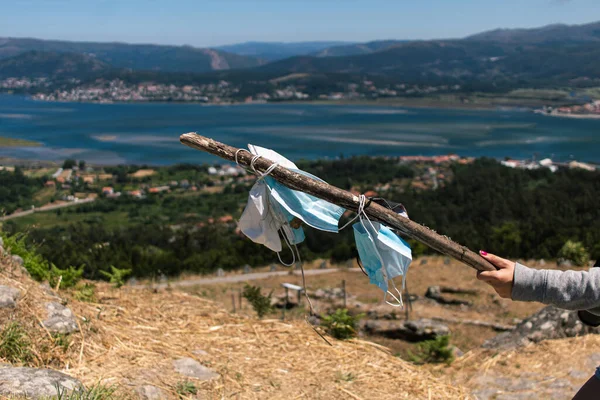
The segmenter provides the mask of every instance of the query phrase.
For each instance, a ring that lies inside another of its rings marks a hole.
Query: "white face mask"
[[[338,232],[339,220],[345,211],[343,208],[305,193],[288,188],[267,175],[264,179],[269,186],[272,198],[290,214],[298,218],[308,225],[316,229],[332,232]],[[294,163],[272,150],[253,145],[249,145],[250,153],[262,156],[280,165],[299,173],[321,181],[319,178],[312,175],[299,169]]]
[[[277,219],[273,213],[269,204],[269,199],[268,188],[263,180],[258,180],[251,189],[246,207],[239,221],[238,226],[243,233],[255,243],[262,244],[273,251],[278,252],[282,252],[282,246],[278,231],[283,223]]]

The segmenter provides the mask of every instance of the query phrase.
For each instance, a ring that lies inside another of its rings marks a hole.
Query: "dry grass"
[[[2,311],[2,325],[11,320],[18,320],[24,325],[32,341],[32,350],[36,356],[32,365],[50,367],[64,371],[90,385],[99,383],[119,385],[123,397],[141,384],[151,384],[160,388],[172,398],[176,398],[176,385],[186,378],[173,371],[172,360],[182,357],[192,357],[220,374],[220,379],[197,383],[199,398],[282,399],[302,398],[321,399],[363,398],[460,399],[469,398],[466,389],[434,376],[426,369],[413,366],[389,354],[386,349],[372,343],[360,341],[341,342],[332,340],[332,347],[321,339],[305,321],[285,323],[278,320],[258,320],[246,316],[231,314],[213,302],[193,295],[177,291],[115,290],[106,285],[98,285],[98,304],[80,302],[69,297],[69,306],[77,316],[82,331],[69,336],[67,346],[52,337],[38,322],[45,318],[44,303],[52,299],[38,285],[27,278],[12,275],[8,266],[0,272],[0,283],[19,288],[23,295],[14,311]]]
[[[460,385],[471,387],[477,386],[477,380],[484,376],[512,378],[516,380],[525,376],[533,377],[541,382],[568,381],[576,388],[581,387],[594,373],[600,359],[600,335],[588,335],[580,337],[566,339],[550,340],[516,350],[501,352],[479,349],[470,352],[453,363],[452,367],[443,369],[444,375]]]

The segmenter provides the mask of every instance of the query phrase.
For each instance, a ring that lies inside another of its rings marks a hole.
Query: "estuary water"
[[[302,158],[331,158],[355,155],[436,155],[454,153],[464,156],[485,156],[497,158],[552,158],[556,161],[575,160],[600,163],[600,120],[551,117],[518,110],[466,110],[337,105],[289,104],[214,106],[194,104],[98,104],[37,102],[22,96],[0,95],[0,137],[27,139],[42,143],[40,147],[0,147],[0,156],[31,160],[61,160],[73,158],[96,164],[136,164],[165,165],[177,163],[219,162],[216,157],[185,147],[178,140],[180,134],[193,131],[234,146],[242,147],[249,143],[271,148],[294,160]]]

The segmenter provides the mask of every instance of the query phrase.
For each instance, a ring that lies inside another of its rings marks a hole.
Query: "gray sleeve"
[[[511,299],[521,301],[535,301],[556,306],[560,308],[571,310],[585,310],[600,307],[600,268],[593,268],[588,271],[572,271],[540,270],[530,269],[516,262],[515,267],[512,294]]]

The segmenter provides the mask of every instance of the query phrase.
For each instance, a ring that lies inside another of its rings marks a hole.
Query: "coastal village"
[[[0,170],[12,171],[20,167],[27,176],[45,179],[44,188],[37,197],[38,201],[30,207],[18,209],[7,215],[0,217],[0,221],[40,212],[92,202],[99,198],[115,199],[123,196],[133,199],[142,199],[148,196],[165,195],[196,195],[221,193],[228,187],[251,184],[256,178],[235,164],[207,165],[202,167],[201,178],[195,180],[191,178],[175,179],[161,179],[160,169],[145,166],[128,173],[124,179],[121,173],[107,172],[105,168],[97,166],[86,166],[84,162],[67,166],[67,161],[63,167],[35,166],[19,167],[12,165],[0,165]],[[394,179],[393,181],[375,184],[366,190],[367,195],[376,196],[393,190],[401,192],[408,189],[419,191],[435,190],[445,185],[452,177],[452,164],[471,164],[475,158],[451,154],[435,156],[409,156],[387,157],[402,165],[408,165],[415,173],[413,178]],[[590,171],[598,170],[598,166],[578,161],[558,162],[546,158],[538,161],[509,159],[502,160],[501,164],[508,168],[531,169],[546,168],[554,172],[560,168],[579,169]],[[208,220],[209,223],[229,223],[234,220],[233,216],[227,215],[215,220]],[[354,187],[350,190],[355,193],[360,193],[362,188]]]
[[[545,107],[540,110],[536,110],[537,113],[556,116],[577,117],[591,117],[600,118],[600,100],[594,100],[596,101],[591,101],[585,104],[559,107]]]
[[[39,89],[37,94],[32,95],[33,99],[43,101],[112,103],[113,102],[193,102],[211,104],[257,103],[284,101],[321,100],[353,100],[387,98],[406,96],[425,95],[435,93],[455,93],[461,89],[461,85],[446,85],[432,86],[428,85],[390,84],[378,84],[370,80],[355,82],[341,82],[337,84],[339,90],[323,92],[313,92],[303,85],[294,84],[293,81],[302,78],[302,74],[291,74],[291,75],[263,82],[253,94],[248,94],[243,85],[222,80],[217,82],[195,85],[181,85],[146,82],[137,84],[127,83],[119,79],[109,80],[99,79],[91,84],[81,84],[75,79],[67,88],[52,90],[43,90],[53,86],[53,82],[45,78],[11,77],[0,81],[0,91]]]

